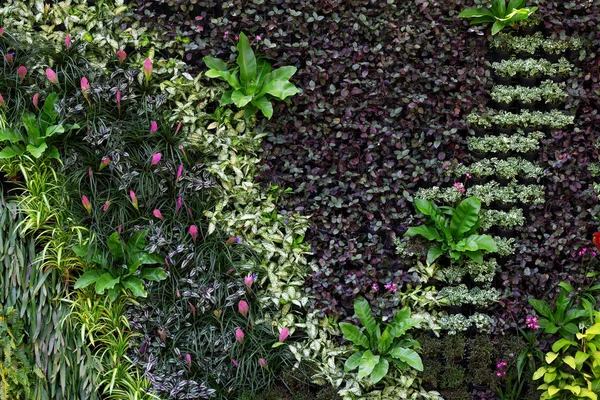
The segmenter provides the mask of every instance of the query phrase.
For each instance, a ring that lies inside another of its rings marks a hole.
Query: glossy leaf
[[[380,358],[378,363],[376,364],[371,373],[371,381],[374,385],[375,384],[382,380],[381,379],[387,375],[389,369],[389,365],[388,361],[384,358]]]
[[[366,335],[361,332],[359,328],[349,323],[340,323],[339,326],[342,331],[344,338],[364,348],[369,348],[369,341]]]
[[[423,366],[422,361],[420,357],[414,350],[406,348],[400,347],[395,347],[390,351],[390,355],[395,358],[406,363],[413,368],[418,371],[423,371]]]
[[[102,274],[102,270],[92,270],[84,273],[76,282],[74,286],[74,289],[79,289],[84,288],[94,283],[99,279]]]
[[[473,229],[477,223],[479,218],[479,214],[481,207],[481,203],[476,197],[471,197],[462,201],[456,208],[450,222],[450,231],[456,240],[460,240],[465,234]]]
[[[129,276],[121,281],[121,284],[126,288],[130,290],[134,296],[139,297],[146,297],[147,293],[144,287],[143,281],[137,277]]]
[[[141,272],[139,276],[141,277],[139,278],[145,279],[151,281],[161,281],[167,278],[167,275],[165,271],[160,268],[144,268]]]
[[[124,245],[117,232],[113,232],[115,233],[111,234],[107,242],[109,250],[117,262],[118,261],[124,261],[125,257],[125,252]]]
[[[355,369],[359,366],[361,358],[364,353],[364,351],[359,351],[347,359],[344,365],[344,370],[347,372],[351,371]]]
[[[257,73],[257,60],[246,35],[242,31],[239,35],[239,39],[237,47],[238,51],[237,63],[239,67],[241,85],[245,88],[249,86],[256,79]]]
[[[371,313],[372,311],[367,300],[362,297],[360,297],[354,300],[354,309],[355,313],[365,328],[369,335],[372,340],[377,337],[376,332],[378,327],[376,322]]]
[[[96,284],[95,288],[97,294],[104,294],[105,290],[115,287],[115,285],[119,283],[120,280],[119,277],[114,277],[109,273],[104,273],[96,280]]]
[[[374,355],[371,350],[366,350],[363,354],[360,361],[358,374],[356,378],[361,379],[371,374],[376,365],[379,363],[380,357],[379,355]]]

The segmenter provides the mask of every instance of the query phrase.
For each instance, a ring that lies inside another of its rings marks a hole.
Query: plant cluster
[[[492,288],[483,289],[476,287],[469,290],[465,284],[461,284],[457,286],[447,286],[440,290],[437,295],[440,300],[442,300],[443,304],[450,306],[455,306],[472,305],[480,309],[487,308],[497,302],[501,294],[498,289]]]
[[[541,50],[549,54],[562,54],[569,49],[574,50],[579,50],[583,47],[581,39],[577,37],[573,37],[568,40],[564,40],[551,38],[545,38],[541,32],[537,32],[532,35],[524,36],[516,36],[509,33],[501,33],[497,35],[491,40],[490,45],[494,48],[517,53],[524,53],[532,55]]]
[[[458,18],[472,18],[471,24],[488,23],[493,23],[491,31],[492,35],[495,35],[507,26],[511,26],[520,21],[527,20],[537,9],[537,7],[525,7],[526,0],[511,0],[507,2],[506,0],[491,0],[491,8],[473,8],[465,10],[459,14]]]
[[[489,113],[489,119],[492,124],[498,125],[504,127],[544,127],[546,126],[553,129],[561,129],[573,124],[575,117],[572,115],[568,115],[563,112],[557,110],[553,110],[549,112],[534,111],[524,110],[519,113],[514,113],[501,110],[496,113]]]
[[[493,226],[498,226],[502,228],[509,229],[513,229],[518,226],[523,226],[525,222],[525,219],[523,214],[523,210],[519,208],[514,208],[508,211],[494,210],[485,210],[483,214],[483,221],[481,227],[485,230],[490,228]]]
[[[497,75],[505,78],[521,77],[532,78],[542,76],[550,78],[555,77],[564,77],[570,75],[575,67],[565,58],[561,57],[556,64],[544,59],[538,60],[530,58],[526,59],[517,59],[503,60],[499,62],[493,62],[492,67]]]
[[[481,137],[469,137],[467,140],[468,147],[471,151],[475,151],[488,153],[508,153],[512,152],[521,153],[528,153],[537,151],[540,145],[540,141],[545,137],[545,133],[538,131],[532,132],[527,134],[521,131],[517,131],[516,134],[510,135],[487,136]],[[508,158],[519,159],[516,157],[510,157]]]
[[[550,80],[544,80],[539,86],[531,88],[520,86],[510,86],[498,85],[493,88],[491,94],[492,99],[497,102],[509,104],[515,101],[519,101],[523,103],[534,103],[542,100],[546,103],[554,104],[558,104],[565,101],[567,94],[565,90],[566,84],[564,83],[556,83]]]
[[[464,165],[460,165],[450,172],[453,176],[462,177],[468,174],[472,177],[478,178],[491,176],[495,175],[506,179],[518,177],[529,178],[538,178],[544,175],[544,169],[527,160],[517,157],[509,157],[506,159],[499,159],[495,157],[491,157],[473,163],[468,166]],[[482,150],[487,152],[492,150]]]

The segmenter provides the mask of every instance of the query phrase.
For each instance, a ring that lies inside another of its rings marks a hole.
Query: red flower
[[[600,232],[595,232],[593,235],[593,240],[592,238],[593,243],[599,251],[600,249]]]

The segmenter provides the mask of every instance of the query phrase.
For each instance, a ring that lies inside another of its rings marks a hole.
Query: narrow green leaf
[[[355,313],[361,322],[365,327],[371,339],[376,337],[377,324],[375,320],[371,314],[372,311],[367,300],[362,297],[358,297],[354,302],[354,309]]]
[[[240,82],[242,87],[246,88],[256,79],[257,73],[257,60],[246,35],[242,31],[239,35],[239,39],[237,47],[238,51],[237,63],[240,71]]]
[[[14,157],[23,155],[25,151],[25,146],[18,144],[17,144],[5,147],[1,152],[0,150],[0,159],[9,159]]]
[[[413,227],[409,227],[404,235],[405,236],[418,236],[416,235],[422,236],[427,239],[430,240],[442,241],[443,239],[438,231],[435,227],[424,225]]]
[[[458,15],[459,18],[472,18],[476,17],[487,16],[494,17],[494,14],[489,10],[485,8],[471,8],[466,10],[465,10]]]

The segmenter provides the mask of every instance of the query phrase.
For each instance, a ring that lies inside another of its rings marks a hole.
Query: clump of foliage
[[[489,23],[493,23],[491,33],[494,35],[501,31],[504,27],[513,25],[518,22],[525,20],[531,16],[539,7],[525,7],[526,0],[509,0],[508,4],[506,0],[491,0],[491,8],[472,8],[465,10],[459,14],[459,18],[472,18],[471,24]]]
[[[20,318],[16,309],[12,307],[3,307],[0,313],[0,397],[2,400],[15,399],[26,399],[30,398],[31,388],[33,381],[33,375],[32,360],[28,354],[31,350],[24,341],[25,336],[23,320]]]

